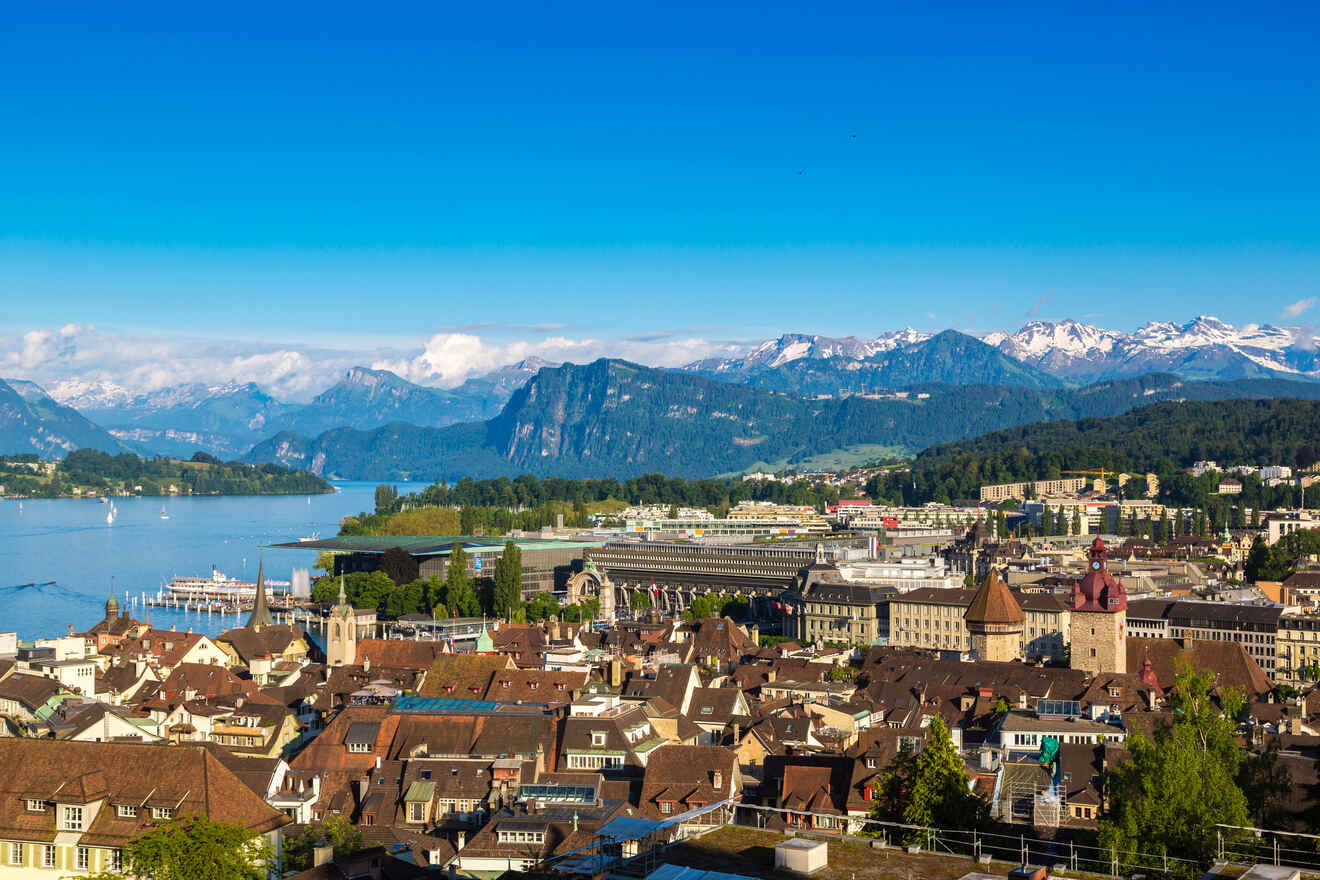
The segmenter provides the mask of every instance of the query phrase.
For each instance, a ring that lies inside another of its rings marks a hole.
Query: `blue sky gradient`
[[[900,326],[1016,329],[1029,315],[1084,318],[1119,330],[1208,312],[1237,323],[1280,321],[1287,304],[1316,295],[1320,270],[1320,111],[1315,5],[1289,4],[824,4],[237,4],[203,10],[195,4],[26,4],[10,9],[0,39],[0,287],[15,331],[77,322],[112,331],[407,347],[441,328],[481,325],[490,338],[533,338],[546,324],[569,336],[624,337],[666,330],[716,340],[751,339],[788,330],[867,335]]]

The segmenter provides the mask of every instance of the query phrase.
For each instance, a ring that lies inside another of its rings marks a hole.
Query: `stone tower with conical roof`
[[[350,665],[356,663],[356,614],[354,608],[346,599],[343,576],[341,575],[338,603],[332,609],[327,623],[326,636],[326,649],[327,665],[332,667]]]
[[[1070,643],[1071,667],[1093,673],[1127,673],[1126,643],[1126,617],[1127,597],[1124,589],[1107,570],[1107,550],[1103,541],[1097,536],[1089,549],[1089,572],[1074,586],[1070,611]]]
[[[970,638],[971,648],[977,659],[1006,662],[1022,659],[1022,636],[1025,617],[1021,607],[997,572],[993,567],[970,603],[964,617]]]
[[[259,561],[259,566],[256,587],[256,593],[253,608],[245,627],[259,633],[263,627],[273,625],[273,620],[268,607],[265,589],[263,563]]]

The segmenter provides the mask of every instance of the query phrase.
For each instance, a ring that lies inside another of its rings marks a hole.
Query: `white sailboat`
[[[162,506],[160,513],[160,520],[167,520],[170,518],[164,506]]]
[[[112,525],[114,521],[115,517],[115,510],[113,504],[107,512],[106,517],[106,525]]]

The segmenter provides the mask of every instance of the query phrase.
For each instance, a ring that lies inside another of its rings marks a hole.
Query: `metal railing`
[[[1032,835],[919,826],[878,820],[866,817],[804,812],[764,806],[740,804],[735,809],[732,824],[777,832],[792,831],[798,835],[810,835],[869,844],[876,842],[885,847],[918,847],[921,851],[978,860],[985,856],[997,861],[1045,866],[1053,869],[1121,877],[1137,873],[1199,875],[1203,866],[1193,861],[1160,854],[1101,847],[1069,841],[1044,839]],[[838,823],[835,829],[771,827],[772,819],[783,821],[786,814],[795,818],[810,817]]]

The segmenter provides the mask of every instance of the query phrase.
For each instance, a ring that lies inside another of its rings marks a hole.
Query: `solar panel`
[[[1054,716],[1075,717],[1081,714],[1080,701],[1062,700],[1040,700],[1037,704],[1037,715],[1042,716]]]
[[[591,786],[582,786],[547,784],[524,784],[519,787],[518,801],[535,800],[558,802],[594,803],[596,799],[596,789]]]

